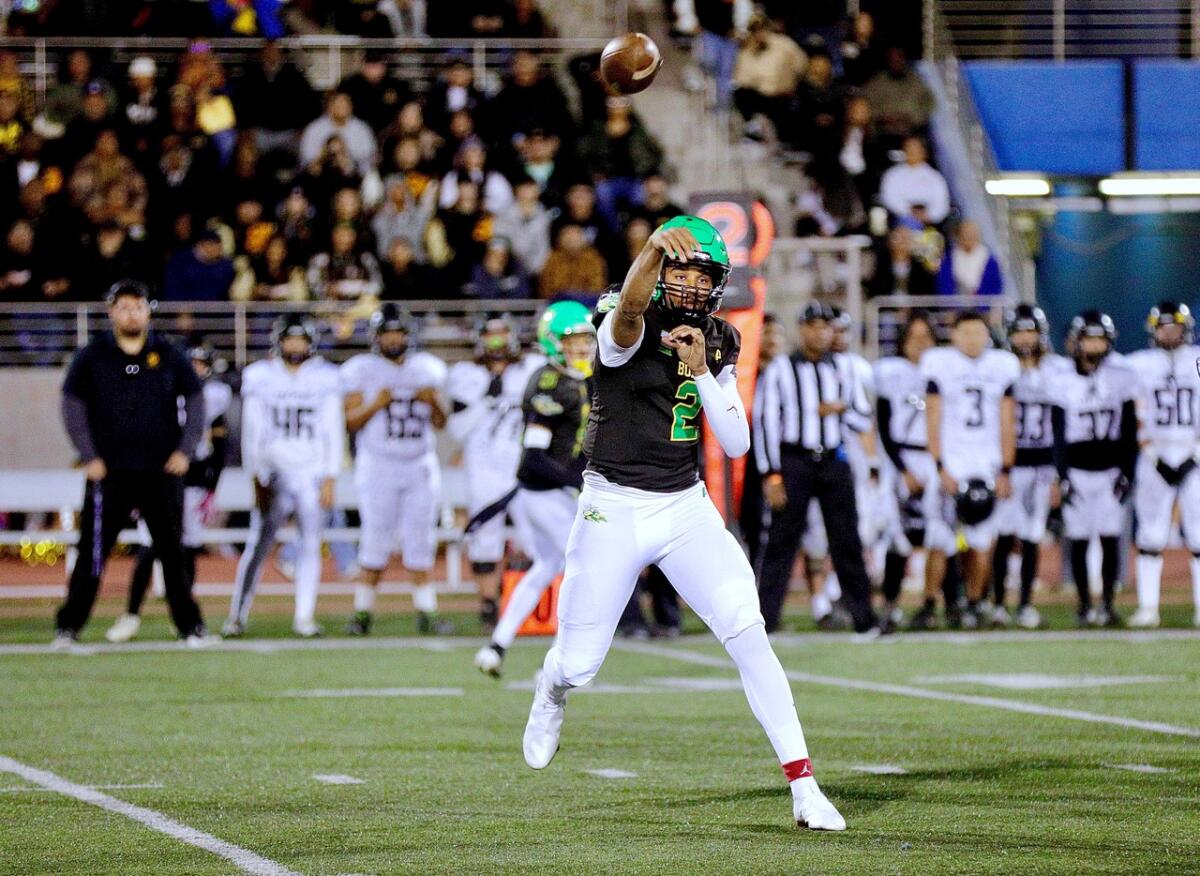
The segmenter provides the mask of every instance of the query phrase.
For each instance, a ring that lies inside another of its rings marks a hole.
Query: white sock
[[[1136,559],[1136,586],[1139,608],[1157,611],[1159,606],[1161,577],[1163,565],[1163,559],[1161,555],[1155,556],[1139,553]],[[1197,561],[1193,558],[1192,565],[1194,588],[1197,574]]]
[[[297,624],[310,623],[314,621],[320,578],[320,544],[318,541],[315,545],[307,546],[301,543],[296,562],[295,585],[295,606],[294,619]]]
[[[1200,611],[1200,558],[1191,555],[1189,560],[1189,564],[1192,580],[1192,586],[1194,605]]]
[[[538,558],[522,577],[514,589],[492,635],[492,642],[504,648],[511,646],[520,627],[537,606],[557,571],[561,569],[563,563]]]
[[[415,587],[413,593],[413,604],[417,611],[426,614],[433,614],[437,612],[437,594],[433,584],[426,583]]]
[[[781,764],[808,758],[808,752],[802,728],[798,718],[789,681],[777,657],[772,649],[763,625],[756,624],[723,643],[740,672],[744,691],[752,711],[767,735]]]
[[[359,583],[355,585],[354,596],[354,612],[371,612],[374,608],[376,597],[376,589],[372,585]]]
[[[811,610],[814,621],[818,621],[832,612],[832,604],[828,596],[823,592],[814,593],[811,599]]]

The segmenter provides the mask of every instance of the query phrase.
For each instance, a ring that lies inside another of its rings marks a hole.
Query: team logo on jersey
[[[538,394],[531,398],[530,403],[534,410],[539,414],[546,417],[552,417],[563,413],[564,407],[552,397],[545,394]]]
[[[607,517],[602,513],[600,509],[593,505],[589,505],[584,509],[582,516],[585,521],[595,523],[600,523],[607,522]]]
[[[559,374],[553,370],[548,369],[540,375],[538,387],[541,390],[551,390],[555,388],[559,381]]]
[[[160,363],[160,356],[156,351],[151,351],[146,357],[146,364],[148,368],[155,369]]]

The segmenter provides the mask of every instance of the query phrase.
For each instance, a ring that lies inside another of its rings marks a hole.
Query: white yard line
[[[1053,717],[1141,730],[1168,735],[1200,738],[1200,729],[1158,722],[1113,716],[1079,710],[1058,708],[1003,698],[952,693],[910,686],[800,672],[787,670],[786,675],[792,681],[837,688],[889,694],[913,698],[965,704],[1049,717]],[[667,658],[702,666],[729,669],[734,668],[727,658],[682,649],[628,641],[616,641],[613,646],[620,650]]]
[[[165,786],[161,783],[132,783],[130,784],[103,784],[85,786],[92,790],[114,790],[137,789],[160,789]],[[0,787],[0,793],[44,792],[53,791],[54,789],[44,787],[27,785],[21,786]]]
[[[382,698],[405,697],[456,697],[465,695],[464,688],[359,688],[290,690],[281,692],[278,696],[293,698],[356,698],[373,697]]]
[[[637,778],[636,773],[619,769],[609,768],[602,768],[598,769],[588,769],[583,772],[598,777],[611,780]]]
[[[852,771],[875,775],[906,775],[908,771],[898,765],[888,764],[857,764],[849,767]]]
[[[1053,630],[1039,631],[1009,630],[962,632],[954,631],[903,633],[874,640],[870,644],[878,646],[897,645],[918,645],[924,643],[979,645],[1007,643],[1084,641],[1108,641],[1142,643],[1181,640],[1200,640],[1200,629],[1160,629],[1156,630]],[[855,633],[812,632],[808,633],[774,633],[770,638],[775,646],[790,647],[853,641]]]
[[[1132,772],[1150,774],[1164,774],[1176,772],[1174,769],[1164,768],[1146,764],[1116,764],[1111,765],[1113,768]]]
[[[312,778],[324,784],[331,785],[360,785],[365,784],[365,781],[345,774],[313,774]]]
[[[49,644],[26,643],[0,645],[0,656],[62,653],[79,656],[89,656],[102,654],[171,652],[185,654],[224,652],[244,652],[271,654],[286,651],[376,650],[406,649],[425,650],[439,653],[462,649],[476,649],[488,640],[481,638],[434,639],[421,637],[385,637],[361,638],[328,638],[306,639],[293,638],[263,639],[250,638],[226,639],[200,652],[189,651],[179,640],[155,640],[117,644],[94,642],[75,645],[65,652],[54,651]]]
[[[248,850],[176,821],[159,812],[122,801],[92,788],[72,782],[51,772],[32,767],[7,757],[0,755],[0,771],[11,773],[32,784],[136,821],[150,829],[223,858],[238,868],[241,872],[258,876],[301,876],[297,872]]]

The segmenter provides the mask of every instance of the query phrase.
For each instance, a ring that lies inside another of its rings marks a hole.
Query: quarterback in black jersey
[[[749,447],[749,427],[735,383],[740,340],[736,329],[712,315],[719,307],[730,268],[728,251],[716,227],[701,218],[681,215],[656,229],[631,267],[618,296],[607,296],[597,315],[597,352],[585,453],[589,461],[567,545],[565,573],[558,604],[558,632],[538,680],[522,747],[527,764],[537,770],[548,766],[558,749],[567,691],[589,682],[600,668],[641,569],[656,563],[691,608],[715,633],[736,663],[752,710],[769,737],[793,790],[793,815],[800,826],[843,831],[846,822],[818,788],[788,681],[766,635],[753,573],[741,547],[729,532],[699,479],[698,448],[702,410],[717,441],[730,457],[744,456]]]

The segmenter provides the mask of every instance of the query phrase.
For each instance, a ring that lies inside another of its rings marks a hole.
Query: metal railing
[[[472,65],[477,87],[486,92],[495,91],[515,50],[528,50],[537,54],[555,75],[562,76],[567,60],[575,55],[602,48],[602,38],[436,40],[428,39],[372,39],[335,35],[306,35],[286,38],[278,42],[288,56],[305,72],[315,89],[329,89],[356,70],[366,49],[383,50],[390,71],[421,93],[452,60],[465,59]],[[171,69],[190,44],[183,38],[123,38],[48,37],[44,38],[0,38],[0,48],[15,53],[22,73],[30,79],[40,107],[57,80],[59,65],[66,53],[75,48],[89,49],[104,59],[100,67],[122,72],[134,57],[144,55],[154,58],[161,68]],[[208,43],[232,79],[256,63],[262,39],[211,39]]]
[[[1034,261],[1027,241],[1006,198],[990,196],[983,189],[985,182],[999,173],[995,155],[959,61],[958,47],[936,0],[926,0],[924,26],[926,61],[936,71],[945,100],[947,110],[953,118],[966,145],[974,177],[979,189],[977,193],[987,206],[997,237],[998,250],[996,255],[1004,274],[1021,300],[1033,301],[1036,296]]]
[[[321,330],[321,353],[334,361],[341,361],[368,345],[367,321],[371,311],[360,304],[324,302],[292,303],[256,302],[224,303],[161,303],[156,307],[152,324],[155,329],[182,336],[203,335],[221,357],[238,368],[268,353],[272,321],[284,312],[306,312],[314,316]],[[96,333],[108,329],[107,305],[98,302],[75,304],[56,303],[0,304],[0,366],[56,366],[64,363]],[[535,300],[494,301],[476,300],[412,301],[404,304],[420,324],[420,344],[448,361],[468,357],[474,348],[482,319],[501,312],[511,316],[523,341],[533,340],[536,315],[546,302]]]
[[[926,0],[926,6],[938,6],[952,33],[960,58],[1041,58],[1061,61],[1071,58],[1124,57],[1200,57],[1200,0],[1137,0],[1131,3],[1120,0],[1027,0],[1018,4],[1007,0]]]
[[[888,295],[869,299],[865,305],[864,323],[866,336],[863,354],[873,362],[881,356],[896,354],[900,331],[908,312],[919,308],[930,314],[939,337],[943,339],[947,338],[955,315],[963,309],[985,310],[994,329],[1000,329],[1004,313],[1016,303],[1012,297],[1004,296],[937,295]]]
[[[767,307],[788,325],[793,323],[806,303],[815,298],[843,308],[859,326],[863,324],[864,310],[863,280],[865,264],[864,255],[870,247],[870,238],[859,235],[841,237],[827,237],[780,238],[775,240],[762,272],[767,282]]]

